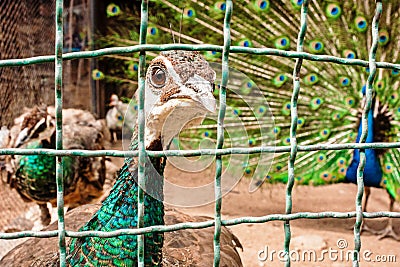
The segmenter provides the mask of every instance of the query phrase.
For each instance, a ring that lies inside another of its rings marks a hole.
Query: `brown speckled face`
[[[167,51],[160,54],[167,58],[171,63],[175,70],[179,75],[183,83],[186,83],[190,77],[192,77],[195,75],[199,75],[211,84],[213,84],[215,79],[215,73],[210,67],[207,61],[196,51]]]
[[[216,74],[205,59],[198,52],[184,51],[170,51],[163,52],[151,62],[146,75],[145,103],[146,125],[145,131],[146,137],[146,147],[151,149],[153,143],[158,142],[160,139],[165,140],[162,147],[166,147],[173,136],[179,133],[186,124],[196,118],[201,118],[196,121],[200,124],[207,111],[214,112],[216,107],[216,102],[212,93]]]
[[[154,95],[156,95],[160,97],[161,102],[167,102],[171,97],[190,98],[190,94],[197,94],[201,95],[208,94],[205,90],[205,82],[209,85],[207,89],[212,91],[212,87],[215,79],[215,73],[211,68],[208,63],[198,52],[186,51],[169,51],[165,52],[162,52],[160,56],[156,58],[151,62],[146,75],[148,87]],[[190,90],[189,92],[182,92],[182,86]]]

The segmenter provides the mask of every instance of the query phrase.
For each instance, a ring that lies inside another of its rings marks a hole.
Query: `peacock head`
[[[146,147],[156,140],[160,140],[163,148],[167,148],[172,139],[182,130],[191,126],[200,124],[208,112],[215,112],[216,106],[216,101],[213,95],[214,82],[216,78],[216,74],[205,59],[198,52],[188,51],[169,51],[162,52],[159,56],[152,60],[146,74],[145,103],[146,126],[145,130],[146,140]]]

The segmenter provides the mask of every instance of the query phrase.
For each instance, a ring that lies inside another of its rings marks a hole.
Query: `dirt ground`
[[[292,266],[352,266],[350,254],[354,246],[353,226],[355,219],[301,219],[291,221],[291,232]],[[284,238],[283,221],[272,221],[267,223],[253,224],[242,224],[230,227],[240,240],[244,249],[241,255],[245,266],[284,266],[284,262],[276,255],[284,247]],[[266,185],[253,193],[249,193],[249,179],[242,179],[239,183],[231,192],[224,196],[222,203],[222,213],[223,219],[231,219],[246,216],[261,216],[284,213],[286,188],[284,184]],[[295,186],[293,193],[293,212],[316,212],[327,211],[346,212],[355,210],[356,185],[350,184],[337,184],[317,187],[305,186]],[[360,256],[361,260],[360,266],[397,266],[400,261],[400,242],[387,238],[379,240],[375,235],[366,232],[361,235],[362,247]],[[213,177],[212,169],[196,174],[190,174],[182,172],[170,166],[166,171],[166,178],[188,186],[196,184],[206,178]],[[389,198],[385,191],[381,189],[372,189],[367,211],[377,211],[388,210]],[[203,215],[214,216],[214,204],[192,208],[181,208],[184,212],[194,215]],[[388,219],[368,219],[365,223],[373,229],[383,229],[386,225]],[[400,235],[400,219],[394,220],[395,229]],[[267,258],[262,252],[268,252],[269,257]],[[309,259],[307,255],[311,255],[311,262]],[[398,204],[395,211],[399,211]]]
[[[352,266],[351,260],[346,260],[354,246],[352,225],[355,219],[300,219],[291,221],[291,248],[292,266]],[[244,249],[241,253],[244,266],[254,267],[261,266],[284,266],[284,262],[278,256],[284,245],[284,237],[283,222],[277,221],[272,221],[267,223],[253,224],[241,224],[230,227],[240,240]],[[248,192],[249,179],[242,179],[233,190],[224,196],[222,202],[222,213],[223,219],[231,219],[244,216],[260,216],[283,213],[285,209],[285,184],[266,185],[253,193]],[[342,212],[353,211],[355,207],[356,186],[352,184],[338,184],[318,187],[304,186],[295,186],[293,193],[293,212],[309,212],[332,211]],[[380,240],[374,235],[366,232],[361,235],[362,245],[361,262],[360,266],[397,266],[400,261],[400,242],[387,238]],[[25,217],[38,218],[38,209],[32,204],[21,202],[19,198],[14,191],[10,192],[5,186],[0,185],[0,194],[2,201],[0,208],[0,230],[2,231],[16,224],[26,224]],[[212,167],[200,173],[188,173],[180,171],[171,165],[167,165],[165,176],[168,181],[184,186],[192,187],[212,182],[214,176]],[[368,207],[368,211],[375,211],[388,210],[389,198],[385,191],[381,189],[373,189],[371,195]],[[214,203],[210,204],[192,208],[178,208],[188,214],[214,216]],[[386,224],[388,219],[369,219],[366,223],[374,229],[382,229]],[[0,240],[0,257],[18,241]],[[166,202],[172,202],[175,197],[173,192],[166,191]],[[394,223],[396,231],[400,234],[400,220],[395,218]],[[112,160],[120,165],[122,160]],[[396,203],[396,212],[400,206]],[[386,262],[378,262],[379,259]]]

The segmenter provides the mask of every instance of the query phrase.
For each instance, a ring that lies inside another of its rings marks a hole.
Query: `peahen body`
[[[295,60],[276,56],[266,56],[231,53],[229,63],[231,67],[247,75],[249,79],[237,79],[231,73],[227,97],[228,108],[225,129],[229,134],[225,136],[225,147],[278,146],[290,145],[291,101],[293,86],[292,76]],[[307,60],[303,60],[300,71],[301,87],[298,103],[297,143],[301,145],[350,143],[359,141],[361,128],[361,116],[365,100],[365,90],[370,68]],[[325,54],[342,58],[368,60],[372,41],[372,21],[375,11],[375,1],[352,0],[348,1],[321,1],[309,0],[304,51],[311,54]],[[300,27],[300,11],[303,0],[286,1],[249,0],[234,2],[231,29],[232,45],[248,47],[270,48],[295,51]],[[163,1],[151,2],[147,43],[170,43],[173,38],[183,43],[200,44],[207,43],[223,45],[223,21],[226,5],[223,1]],[[372,108],[368,115],[368,136],[366,142],[399,142],[400,118],[399,88],[400,82],[400,68],[391,69],[378,68],[373,84],[373,99]],[[348,150],[330,151],[297,152],[295,170],[296,184],[319,185],[344,182],[356,183],[356,172],[359,161],[360,150]],[[366,149],[367,162],[364,174],[367,202],[370,187],[384,188],[390,197],[390,212],[395,201],[400,201],[400,149]],[[400,35],[398,29],[400,25],[400,0],[382,0],[383,12],[379,23],[378,44],[376,61],[400,63]],[[255,185],[264,181],[272,183],[287,182],[288,153],[276,153],[273,157],[268,154],[254,154],[244,161],[226,162],[224,167],[236,170],[232,165],[241,166],[240,173],[258,179]],[[106,9],[110,27],[109,36],[105,39],[107,44],[132,45],[137,43],[138,37],[131,29],[139,26],[137,9],[129,9],[111,4]],[[216,142],[216,120],[206,120],[202,126],[188,130],[181,135],[182,146],[207,139]],[[107,79],[108,72],[103,74],[106,82],[113,83],[117,75],[121,76],[120,83],[135,72],[137,59],[114,59],[115,68],[111,72],[113,79]],[[209,61],[221,61],[221,53],[212,51],[203,53]],[[399,240],[389,220],[388,227],[381,232],[382,236],[391,236]],[[239,127],[246,134],[238,133]],[[261,94],[253,94],[260,89]],[[274,126],[270,123],[273,116]]]
[[[56,162],[55,157],[44,155],[25,155],[23,156],[7,156],[5,165],[8,173],[7,181],[11,187],[16,189],[22,198],[26,201],[33,201],[40,205],[42,225],[49,225],[51,218],[47,205],[49,201],[52,205],[56,205]],[[81,205],[94,202],[103,195],[103,186],[106,180],[105,157],[94,158],[86,157],[63,157],[64,170],[65,206],[71,208]],[[18,148],[55,148],[55,112],[54,107],[37,106],[27,111],[15,120],[15,125],[10,129],[7,147]],[[90,112],[76,109],[63,109],[63,149],[88,149],[92,150],[103,149],[109,138],[109,132],[103,120],[97,120]]]
[[[127,131],[130,135],[132,134],[131,130],[135,123],[137,111],[133,108],[127,103],[120,101],[117,95],[113,94],[110,99],[110,103],[109,105],[111,108],[107,111],[106,118],[106,122],[111,134],[112,142],[117,142],[117,132],[121,132],[123,135],[127,135]]]
[[[190,123],[199,123],[207,111],[215,111],[215,100],[212,94],[212,85],[216,76],[206,61],[196,52],[171,51],[164,52],[152,61],[147,71],[145,109],[146,118],[145,131],[145,145],[147,150],[162,150],[168,148],[173,137],[181,129],[167,118],[179,119]],[[110,231],[127,228],[137,228],[138,212],[137,208],[138,194],[138,170],[136,158],[127,158],[119,173],[115,184],[109,195],[101,205],[86,205],[77,208],[66,216],[66,226],[71,229]],[[213,228],[207,229],[189,230],[167,233],[153,233],[145,234],[145,266],[212,266],[213,258]],[[88,237],[71,239],[67,255],[67,265],[72,266],[137,266],[137,236],[123,236],[108,238]],[[202,217],[195,218],[164,207],[163,200],[163,172],[166,158],[151,158],[145,162],[144,212],[144,226],[169,224],[187,221],[202,221]],[[42,240],[32,239],[8,253],[1,261],[0,265],[14,264],[20,266],[56,266],[57,259],[55,240]],[[236,248],[241,247],[238,240],[227,228],[223,227],[221,237],[221,266],[243,266]],[[130,145],[130,149],[139,149],[136,131]],[[29,247],[36,247],[33,255]],[[182,73],[183,65],[188,72]],[[168,130],[164,131],[165,126]]]

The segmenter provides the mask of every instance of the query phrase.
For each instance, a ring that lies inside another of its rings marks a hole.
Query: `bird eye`
[[[164,70],[158,67],[156,67],[152,69],[151,79],[150,80],[153,86],[157,87],[161,87],[165,85],[166,81],[166,74]]]

